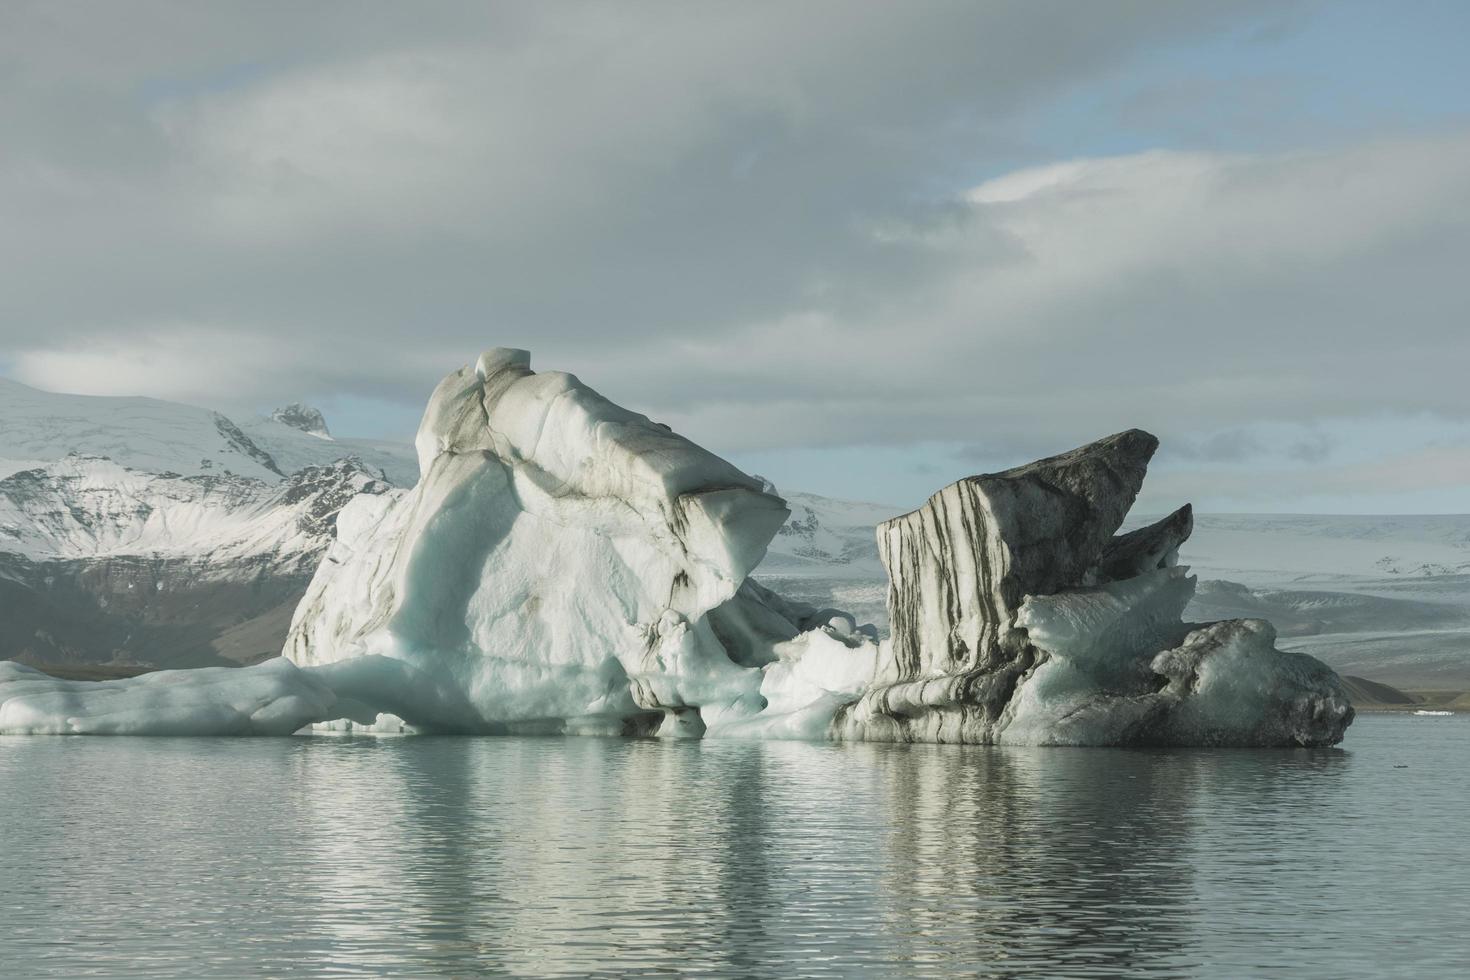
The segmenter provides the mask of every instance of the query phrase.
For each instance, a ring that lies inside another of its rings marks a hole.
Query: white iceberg
[[[567,373],[533,373],[527,352],[499,349],[444,380],[432,396],[416,441],[423,476],[411,492],[355,501],[339,516],[338,536],[296,614],[284,653],[303,666],[337,665],[367,656],[395,660],[396,676],[380,690],[372,686],[379,673],[354,673],[349,695],[419,729],[463,731],[562,731],[700,733],[740,723],[744,730],[767,706],[767,676],[788,673],[781,651],[809,626],[823,633],[821,643],[837,642],[848,660],[838,671],[855,691],[877,655],[874,643],[862,636],[833,639],[839,630],[801,621],[814,611],[796,608],[745,580],[788,515],[784,502],[737,468],[647,418],[616,406]],[[779,713],[797,710],[782,696]]]

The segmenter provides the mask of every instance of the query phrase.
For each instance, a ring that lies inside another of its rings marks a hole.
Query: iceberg
[[[284,734],[309,726],[387,731],[598,734],[1043,744],[1327,745],[1340,739],[1353,714],[1334,673],[1308,656],[1278,652],[1265,622],[1182,623],[1195,583],[1176,559],[1193,521],[1188,506],[1148,527],[1118,536],[1158,441],[1136,429],[1015,470],[965,479],[939,491],[920,509],[878,525],[879,552],[889,578],[890,639],[843,612],[790,601],[749,578],[791,513],[774,489],[656,422],[612,403],[568,373],[532,371],[527,351],[498,348],[442,380],[429,401],[415,444],[421,477],[413,488],[355,496],[337,514],[336,534],[293,617],[282,657],[250,668],[166,672],[104,683],[59,680],[18,665],[0,665],[0,733],[173,734]]]
[[[1181,620],[1196,583],[1178,563],[1178,550],[1193,528],[1188,504],[1153,525],[1116,535],[1140,489],[1158,439],[1133,429],[1055,457],[999,473],[970,477],[937,491],[920,509],[878,525],[879,554],[890,577],[891,639],[882,649],[873,684],[833,718],[832,737],[859,740],[1075,745],[1321,745],[1339,742],[1354,713],[1335,672],[1309,656],[1275,650],[1273,627],[1259,619],[1188,625]]]
[[[815,701],[832,694],[792,664],[811,647],[840,647],[845,658],[870,670],[877,648],[870,638],[779,598],[746,579],[790,512],[761,482],[654,421],[615,405],[567,373],[532,371],[528,352],[496,348],[442,382],[431,398],[416,440],[422,478],[410,492],[353,502],[338,519],[338,536],[295,615],[284,654],[307,668],[358,662],[364,656],[392,662],[392,671],[353,671],[348,697],[383,709],[384,724],[436,731],[661,733],[693,736],[739,724],[743,731],[774,702],[782,717],[800,711],[792,692],[807,689]],[[861,685],[849,663],[837,671],[854,691]]]

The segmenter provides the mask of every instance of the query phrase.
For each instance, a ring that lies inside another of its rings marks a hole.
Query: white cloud
[[[861,311],[812,310],[743,328],[682,353],[697,378],[738,373],[742,352],[779,351],[748,371],[753,400],[777,390],[810,392],[810,405],[839,407],[845,419],[805,418],[781,428],[792,440],[861,435],[886,442],[920,430],[944,439],[991,426],[1053,444],[1108,428],[1142,423],[1173,435],[1250,423],[1433,409],[1462,418],[1468,410],[1456,378],[1470,358],[1470,298],[1455,286],[1453,270],[1470,260],[1470,222],[1458,216],[1455,203],[1470,196],[1470,134],[1359,145],[1310,153],[1209,155],[1150,152],[1021,171],[981,185],[962,221],[946,214],[927,238],[915,231],[899,247],[923,247],[932,271]],[[740,379],[733,376],[720,397],[689,404],[685,422],[740,440]],[[876,395],[850,415],[857,392]],[[856,281],[835,287],[838,294],[865,288]]]
[[[13,354],[14,376],[25,383],[51,391],[100,395],[132,395],[143,393],[155,397],[214,406],[237,400],[260,387],[262,381],[290,352],[261,343],[248,332],[229,331],[198,323],[125,330],[113,338],[101,333],[79,346],[22,350]]]
[[[193,322],[150,325],[127,325],[91,332],[84,342],[16,350],[10,354],[11,372],[17,380],[50,391],[96,395],[145,395],[220,409],[258,409],[301,397],[302,392],[326,396],[334,387],[350,383],[383,384],[385,372],[378,366],[392,356],[400,369],[446,373],[442,365],[453,362],[442,350],[409,348],[390,351],[343,346],[335,340],[303,329],[292,339],[237,326]]]

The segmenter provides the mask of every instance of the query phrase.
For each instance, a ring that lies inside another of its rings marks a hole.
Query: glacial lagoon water
[[[523,976],[914,977],[981,976],[1273,977],[1464,976],[1470,969],[1470,717],[1361,716],[1341,749],[1277,751],[1034,749],[570,738],[297,737],[280,739],[0,738],[0,974],[10,977],[342,977]]]

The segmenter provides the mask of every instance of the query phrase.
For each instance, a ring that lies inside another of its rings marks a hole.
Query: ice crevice
[[[106,683],[57,680],[20,664],[0,663],[0,734],[289,734],[305,727],[497,734],[542,733],[1042,744],[1318,745],[1338,742],[1354,714],[1335,673],[1309,656],[1276,651],[1272,627],[1259,619],[1188,625],[1181,620],[1196,583],[1177,555],[1193,524],[1188,505],[1147,527],[1120,535],[1158,441],[1132,429],[1025,467],[967,478],[937,491],[924,506],[878,525],[879,553],[889,576],[889,639],[844,613],[791,601],[748,579],[790,512],[768,485],[648,418],[615,405],[568,373],[532,371],[528,352],[494,348],[438,384],[415,440],[422,476],[412,489],[356,497],[338,515],[336,537],[295,614],[282,656],[253,667],[166,671]]]

